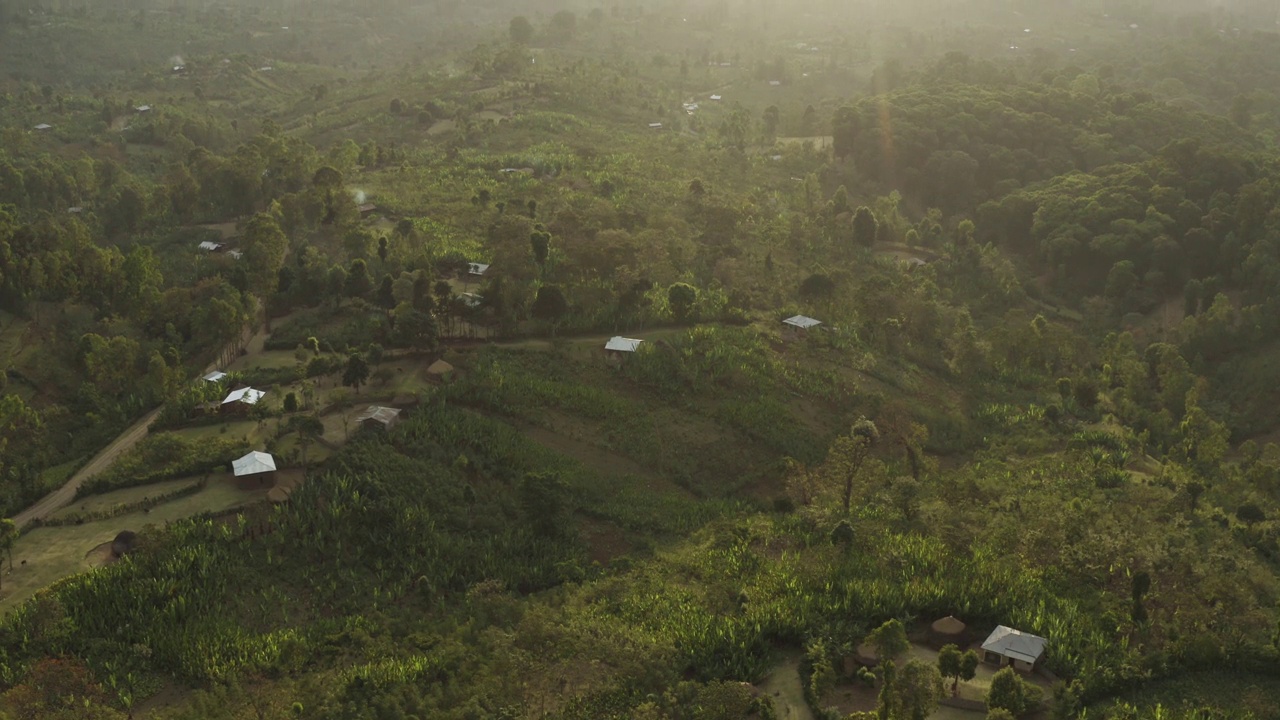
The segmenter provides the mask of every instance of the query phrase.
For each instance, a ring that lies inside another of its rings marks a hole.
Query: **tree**
[[[994,708],[989,710],[984,720],[1016,720],[1015,716],[1010,713],[1009,711],[1002,708]]]
[[[873,422],[864,417],[854,422],[848,433],[839,437],[833,442],[828,459],[828,468],[843,478],[843,507],[846,514],[850,511],[855,479],[869,455],[874,444],[879,438],[879,431]]]
[[[986,700],[988,709],[1004,709],[1016,717],[1026,714],[1038,702],[1040,690],[1020,678],[1011,667],[1006,667],[993,676]]]
[[[836,286],[834,281],[829,275],[822,273],[814,273],[807,277],[800,285],[799,292],[801,299],[810,302],[822,300],[828,300],[833,296]]]
[[[288,241],[273,215],[258,213],[249,220],[242,233],[241,246],[244,257],[243,265],[247,270],[250,290],[260,297],[265,298],[276,288],[279,272],[284,263],[288,245]]]
[[[360,386],[366,382],[370,374],[370,369],[368,364],[364,357],[359,353],[353,353],[349,357],[343,373],[342,381],[345,386],[352,387],[358,394]]]
[[[905,720],[925,720],[938,706],[943,687],[942,678],[937,667],[919,660],[911,660],[898,672],[894,685],[895,703],[899,710],[899,717]]]
[[[332,191],[341,189],[343,182],[343,177],[341,172],[332,166],[326,165],[317,169],[313,176],[312,181],[313,186],[320,189]]]
[[[576,15],[572,11],[566,10],[557,11],[552,17],[549,26],[552,33],[560,39],[565,40],[572,38],[576,31]]]
[[[435,349],[438,342],[439,331],[435,318],[429,314],[421,311],[407,303],[401,303],[394,312],[394,338],[399,345],[420,351],[429,351]]]
[[[845,106],[838,109],[834,116],[832,125],[833,145],[834,155],[838,158],[845,158],[853,153],[857,138],[860,132],[860,121],[856,110],[851,107]]]
[[[906,652],[910,647],[904,625],[897,619],[890,619],[873,631],[867,638],[867,642],[876,648],[877,655],[882,661],[889,660]]]
[[[335,305],[340,303],[345,292],[347,281],[347,271],[339,265],[334,265],[328,273],[327,288],[329,295],[334,299]]]
[[[940,649],[937,662],[939,672],[945,678],[953,679],[953,693],[958,685],[959,677],[961,673],[961,662],[962,654],[959,649],[955,644],[947,644]]]
[[[779,108],[775,105],[771,105],[763,111],[762,121],[765,135],[770,139],[776,136],[780,123],[780,113]]]
[[[980,663],[980,659],[976,651],[972,650],[967,650],[962,655],[960,661],[960,669],[959,680],[967,682],[974,679],[976,676],[977,669]]]
[[[878,223],[873,212],[865,206],[861,206],[856,209],[853,219],[853,240],[856,245],[864,247],[870,247],[874,244],[878,228]]]
[[[282,405],[282,408],[285,413],[293,413],[298,411],[298,399],[295,392],[290,392],[285,395]]]
[[[677,322],[684,322],[687,318],[697,300],[698,294],[697,289],[686,283],[675,283],[669,287],[667,295],[668,303],[673,315]]]
[[[382,279],[375,297],[376,303],[385,310],[390,310],[397,306],[394,290],[394,281],[388,273]]]
[[[355,298],[365,297],[372,290],[372,282],[368,272],[367,265],[363,259],[356,258],[351,263],[345,278],[345,293],[348,297]]]
[[[4,550],[8,557],[11,573],[13,570],[13,560],[12,553],[13,547],[20,535],[20,530],[11,519],[5,518],[0,520],[0,549]]]
[[[543,229],[539,229],[530,234],[530,244],[532,253],[535,261],[542,270],[544,278],[545,276],[545,267],[549,256],[550,244],[552,237],[550,233]]]
[[[532,40],[534,33],[534,28],[526,16],[517,16],[512,18],[509,24],[509,35],[512,42],[518,44],[526,44]]]
[[[294,418],[293,423],[298,436],[299,447],[301,452],[301,459],[305,476],[307,469],[307,450],[312,443],[323,435],[324,431],[323,423],[317,416],[309,414],[304,416]]]
[[[561,289],[555,285],[544,285],[539,288],[530,309],[531,313],[535,318],[550,323],[551,327],[551,333],[554,337],[556,327],[568,310],[568,303]]]

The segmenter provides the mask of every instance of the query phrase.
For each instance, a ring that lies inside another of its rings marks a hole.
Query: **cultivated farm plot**
[[[298,364],[297,359],[292,351],[277,350],[279,351],[265,351],[247,354],[238,358],[227,368],[227,372],[241,372],[254,369],[276,369],[293,367]]]
[[[64,578],[96,567],[106,559],[106,553],[98,549],[105,543],[110,543],[120,531],[129,530],[136,532],[149,525],[161,525],[203,513],[224,511],[263,500],[271,486],[236,480],[227,473],[211,477],[206,487],[200,492],[159,505],[147,512],[135,512],[108,519],[67,526],[37,528],[23,535],[15,544],[13,551],[14,570],[3,570],[3,585],[0,591],[0,610],[8,610],[32,597],[40,590]],[[186,479],[108,493],[93,499],[107,507],[135,500],[129,499],[171,491],[174,484],[193,483],[197,478]],[[71,506],[78,509],[82,503]]]

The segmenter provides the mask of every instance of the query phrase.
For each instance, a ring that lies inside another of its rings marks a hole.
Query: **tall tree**
[[[273,216],[265,213],[258,213],[247,222],[242,233],[241,246],[244,257],[243,265],[248,275],[250,290],[262,298],[267,298],[275,290],[280,270],[284,262],[288,244],[286,237]]]
[[[684,322],[689,316],[698,298],[697,289],[686,283],[675,283],[668,288],[667,297],[669,306],[677,322]]]
[[[368,272],[368,267],[364,260],[357,258],[351,262],[346,277],[345,292],[348,297],[359,298],[367,296],[372,288],[372,282]]]
[[[568,303],[561,289],[555,285],[544,285],[538,289],[535,299],[530,309],[534,318],[548,322],[551,326],[551,333],[554,337],[556,328],[561,320],[568,310]]]
[[[342,381],[345,386],[352,387],[358,394],[360,386],[366,382],[370,374],[370,368],[362,353],[352,353],[349,357],[343,373]]]
[[[894,688],[899,715],[904,720],[925,720],[938,707],[943,685],[941,676],[937,667],[919,660],[910,660],[897,675]]]
[[[853,219],[853,240],[855,244],[864,247],[870,247],[874,244],[878,229],[878,223],[873,212],[868,207],[862,206],[855,211]]]
[[[843,481],[843,507],[846,514],[850,511],[855,479],[870,453],[873,446],[879,438],[879,432],[875,424],[864,417],[854,422],[848,433],[837,438],[832,445],[828,461],[829,468],[840,476]]]
[[[509,37],[512,42],[518,44],[526,44],[533,39],[534,31],[533,27],[526,16],[517,16],[512,18],[509,24]]]

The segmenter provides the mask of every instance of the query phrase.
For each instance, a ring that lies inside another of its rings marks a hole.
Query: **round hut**
[[[962,648],[966,645],[966,624],[953,616],[948,616],[937,620],[930,625],[929,634],[930,644],[936,648],[940,648],[948,644],[954,644]]]

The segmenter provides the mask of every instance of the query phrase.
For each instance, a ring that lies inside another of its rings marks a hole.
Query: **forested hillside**
[[[1280,133],[1280,29],[1272,9],[1246,4],[688,2],[612,5],[538,3],[0,4],[0,508],[22,522],[0,524],[0,718],[711,718],[1280,719]],[[1046,641],[1035,672],[1016,673],[964,655],[1002,625]],[[271,453],[274,474],[244,481],[226,470],[246,451]],[[948,645],[929,624],[951,615],[969,629]],[[363,410],[398,409],[380,429]]]

